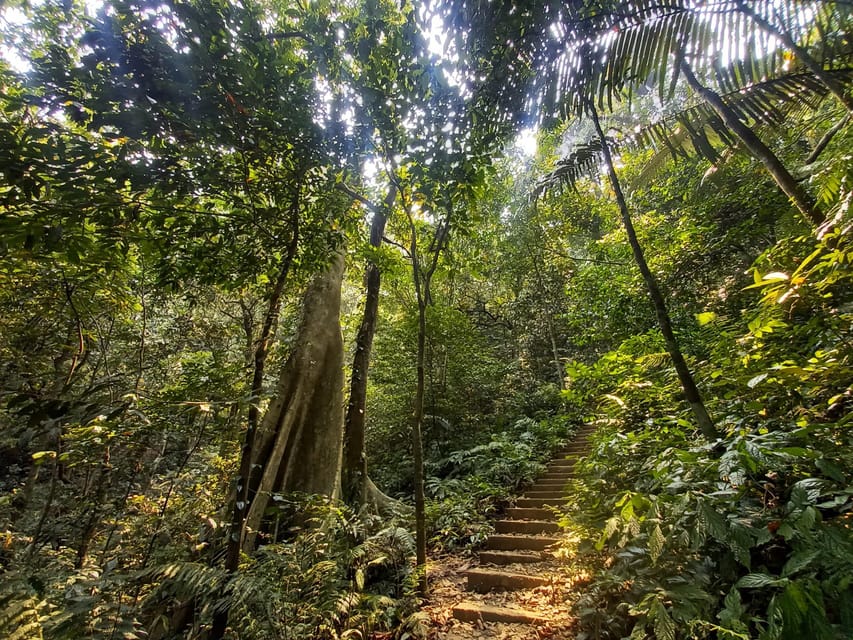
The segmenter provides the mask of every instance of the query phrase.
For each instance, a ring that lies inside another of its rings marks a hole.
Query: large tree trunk
[[[328,270],[313,279],[305,294],[302,319],[293,351],[281,370],[274,398],[258,430],[252,457],[252,466],[260,470],[260,479],[247,514],[242,546],[245,553],[253,550],[263,516],[273,492],[299,491],[337,497],[340,492],[340,474],[343,432],[343,345],[340,327],[341,286],[344,268],[344,254],[337,252]]]
[[[337,252],[330,267],[312,280],[305,293],[302,318],[293,350],[281,370],[274,397],[253,439],[251,450],[243,451],[250,456],[248,467],[259,472],[249,476],[252,486],[246,487],[247,505],[237,498],[234,511],[246,514],[241,525],[230,532],[225,568],[228,574],[236,572],[241,551],[248,553],[254,550],[271,494],[275,492],[299,491],[336,497],[339,493],[343,427],[343,345],[340,327],[341,286],[345,264],[343,252]],[[222,639],[227,625],[228,609],[224,608],[215,614],[210,636],[211,640]]]
[[[680,68],[689,86],[712,107],[731,131],[741,140],[752,155],[762,163],[781,189],[790,199],[805,218],[816,226],[823,222],[824,217],[815,207],[813,203],[777,156],[758,137],[752,129],[743,123],[737,115],[722,99],[718,94],[700,83],[686,61],[682,59]]]
[[[671,321],[665,301],[654,276],[651,272],[636,234],[607,143],[606,138],[600,123],[594,104],[590,101],[588,107],[600,141],[609,179],[617,200],[624,228],[636,262],[652,300],[661,332],[664,338],[667,350],[672,360],[684,392],[701,432],[710,440],[715,440],[719,435],[706,409],[692,375],[682,354],[673,330]]]

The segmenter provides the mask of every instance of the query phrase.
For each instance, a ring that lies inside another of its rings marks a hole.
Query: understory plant
[[[422,637],[424,619],[417,612],[411,558],[415,545],[404,519],[385,520],[376,516],[360,515],[322,496],[276,495],[269,517],[286,525],[273,529],[268,542],[254,556],[244,558],[240,572],[229,579],[221,568],[191,557],[154,565],[140,572],[118,574],[86,568],[66,580],[64,591],[27,584],[23,577],[10,576],[0,593],[0,636],[12,638],[129,638],[162,637],[167,626],[189,638],[203,632],[215,612],[226,606],[230,611],[231,637],[249,640],[365,637],[374,632],[392,629],[401,636]]]
[[[592,365],[570,364],[570,397],[590,407],[599,427],[591,455],[582,462],[566,519],[598,530],[591,553],[598,557],[598,570],[575,607],[582,628],[578,638],[700,638],[782,640],[805,638],[840,640],[853,635],[853,469],[851,335],[851,248],[845,229],[820,238],[799,238],[778,244],[755,263],[753,288],[763,296],[739,319],[704,317],[696,342],[706,344],[710,362],[696,362],[704,390],[723,437],[712,443],[698,437],[679,400],[677,383],[665,359],[657,356],[653,336],[633,338]]]

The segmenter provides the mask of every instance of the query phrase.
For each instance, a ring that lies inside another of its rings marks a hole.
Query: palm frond
[[[451,0],[448,22],[466,33],[466,44],[475,60],[490,72],[498,70],[503,88],[493,98],[506,101],[508,111],[524,111],[518,118],[536,118],[545,123],[570,115],[583,115],[591,101],[603,107],[643,86],[655,86],[662,97],[674,90],[680,56],[690,56],[691,66],[701,77],[715,73],[723,94],[779,76],[797,55],[782,46],[773,31],[783,34],[828,70],[848,66],[853,56],[850,1],[784,0],[622,0],[587,0],[582,3],[525,3],[506,3],[483,0]],[[771,30],[759,25],[757,18]]]
[[[602,148],[601,142],[597,139],[577,146],[569,155],[557,162],[555,169],[539,181],[534,192],[536,198],[568,186],[574,189],[578,180],[595,174],[600,167]]]
[[[750,122],[757,127],[778,126],[794,115],[817,108],[828,93],[828,88],[810,73],[799,72],[755,84],[721,96],[743,121]],[[698,154],[715,163],[720,155],[716,149],[721,145],[734,146],[738,143],[708,103],[699,103],[641,129],[631,137],[627,144],[636,147],[651,147],[673,157],[688,154]],[[832,72],[833,79],[845,87],[853,83],[853,68]]]
[[[690,2],[667,4],[634,0],[618,4],[616,9],[601,13],[592,30],[573,43],[584,55],[567,50],[560,72],[571,77],[554,79],[566,90],[564,108],[567,113],[582,114],[588,101],[592,99],[602,107],[643,85],[657,85],[661,98],[674,91],[678,58],[688,54],[694,61],[694,66],[710,66],[721,56],[737,52],[733,76],[741,86],[757,82],[772,76],[784,61],[784,51],[775,45],[771,35],[757,28],[748,16],[734,10],[731,2],[704,3],[700,6]]]

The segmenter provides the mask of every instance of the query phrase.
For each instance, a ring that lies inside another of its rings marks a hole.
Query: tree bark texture
[[[344,421],[344,441],[342,475],[342,491],[344,501],[351,505],[361,505],[371,500],[375,488],[368,480],[367,459],[365,447],[366,399],[369,366],[373,340],[376,331],[381,283],[380,269],[373,261],[369,261],[365,275],[366,293],[362,321],[358,331],[353,359],[349,398]],[[387,219],[396,197],[396,188],[392,185],[385,199],[383,209],[374,208],[370,231],[370,246],[378,248],[381,244]]]
[[[680,68],[689,86],[712,107],[731,131],[740,139],[751,154],[762,163],[781,189],[790,199],[805,218],[812,224],[816,226],[823,222],[824,217],[815,207],[813,203],[781,161],[758,137],[752,129],[742,122],[735,112],[727,105],[718,94],[700,83],[686,61],[682,59]]]
[[[293,351],[281,369],[273,399],[248,448],[244,447],[234,511],[235,515],[227,546],[225,568],[228,576],[237,571],[241,552],[252,553],[272,492],[300,491],[336,497],[340,490],[340,474],[343,428],[343,345],[340,327],[340,299],[345,260],[342,252],[337,251],[329,268],[311,281],[304,296],[302,317]],[[229,609],[224,607],[215,613],[209,639],[220,640],[226,632]]]
[[[695,382],[678,344],[665,301],[656,280],[647,263],[632,222],[626,200],[616,173],[610,151],[594,105],[590,102],[588,106],[598,136],[602,146],[602,151],[610,182],[615,194],[626,234],[636,263],[640,271],[652,301],[660,329],[665,341],[667,350],[672,360],[684,392],[701,432],[710,440],[716,440],[719,435],[707,411]]]
[[[343,433],[343,345],[340,327],[341,286],[344,269],[344,254],[338,252],[327,270],[313,279],[305,294],[302,318],[293,352],[282,367],[274,397],[259,427],[252,453],[252,467],[260,470],[260,480],[248,510],[242,544],[243,552],[253,551],[271,493],[297,491],[336,497],[340,491],[340,475]]]

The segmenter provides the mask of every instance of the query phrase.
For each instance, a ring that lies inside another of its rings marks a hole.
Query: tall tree
[[[710,440],[718,438],[719,434],[707,411],[692,374],[685,360],[672,327],[672,323],[667,306],[656,279],[650,269],[638,240],[625,197],[618,179],[606,136],[601,125],[595,105],[589,104],[589,113],[594,125],[610,183],[614,193],[628,240],[636,263],[641,273],[654,307],[659,327],[664,338],[666,347],[678,376],[687,401],[693,413],[700,431]]]
[[[388,504],[371,485],[368,474],[365,436],[367,385],[371,351],[377,323],[381,282],[381,272],[376,260],[369,258],[364,278],[366,289],[362,320],[357,333],[344,426],[344,455],[342,473],[343,497],[348,503],[359,505],[367,502]],[[396,187],[392,184],[381,207],[371,206],[373,216],[370,227],[369,245],[376,250],[381,245],[386,223],[396,199]]]

